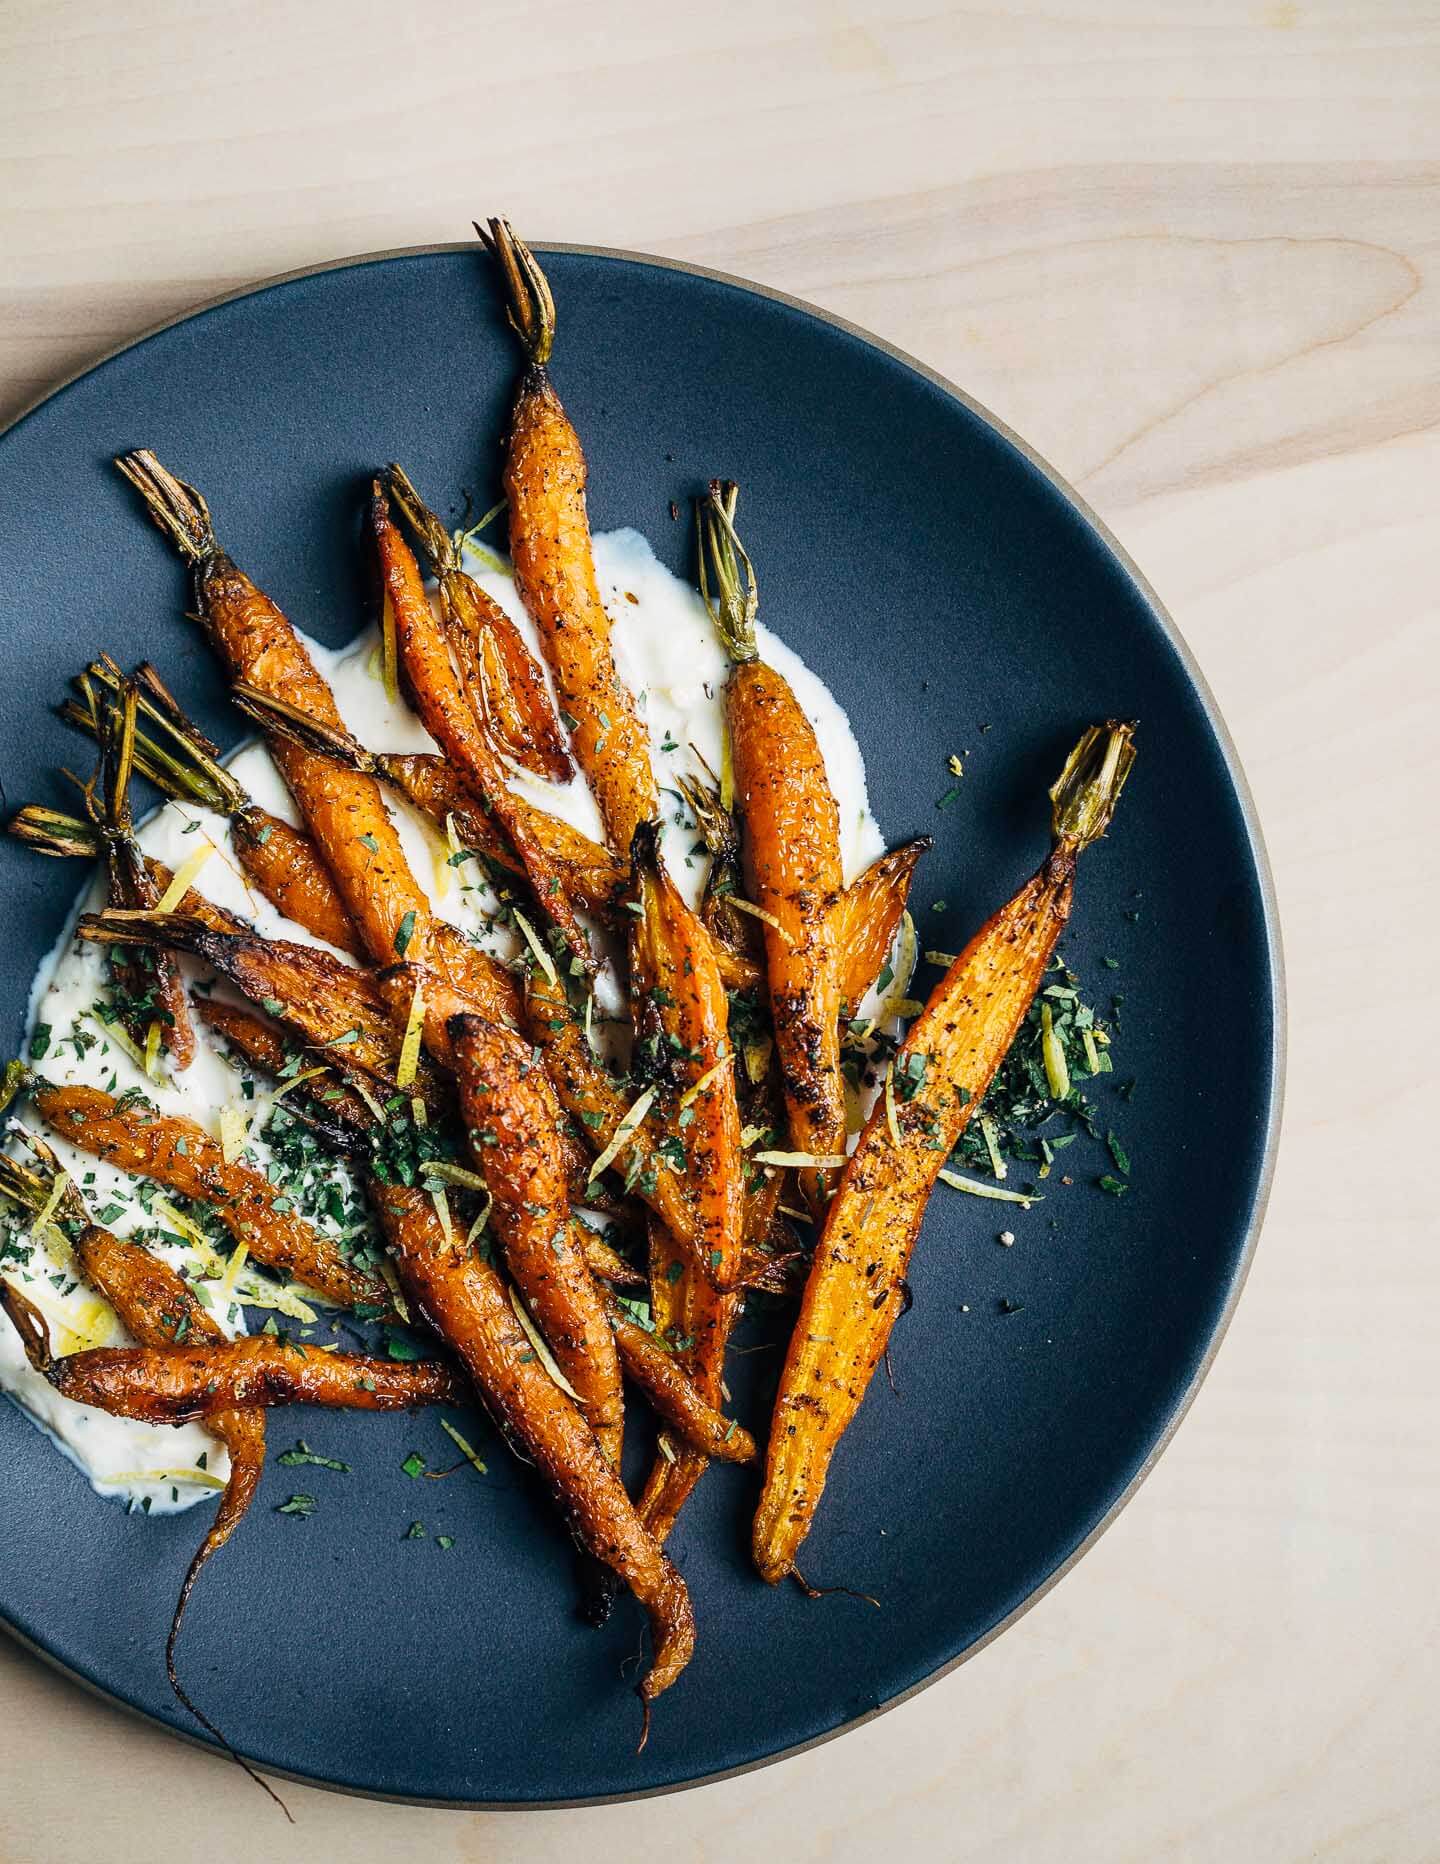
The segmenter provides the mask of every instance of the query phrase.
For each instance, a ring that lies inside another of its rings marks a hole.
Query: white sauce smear
[[[653,765],[663,796],[667,864],[692,905],[698,901],[709,866],[693,822],[673,786],[677,776],[720,771],[727,658],[697,591],[665,570],[640,532],[626,529],[594,538],[595,559],[617,661],[649,730]],[[187,1116],[218,1137],[221,1109],[238,1104],[252,1123],[247,1145],[258,1170],[273,1157],[261,1131],[270,1083],[252,1082],[253,1099],[244,1098],[246,1074],[197,1026],[197,1057],[183,1074],[152,1080],[123,1053],[91,1011],[108,990],[102,951],[73,939],[74,917],[103,903],[99,879],[87,889],[32,991],[31,1032],[50,1031],[39,1071],[54,1084],[142,1090],[164,1113]],[[0,1385],[87,1475],[98,1493],[158,1512],[187,1507],[224,1484],[225,1449],[198,1425],[156,1426],[112,1416],[62,1398],[27,1362],[14,1328],[0,1319]],[[172,1221],[175,1201],[46,1133],[97,1220],[121,1237],[134,1233],[184,1273],[227,1334],[243,1333],[250,1295],[282,1300],[284,1325],[304,1340],[326,1327],[326,1312],[313,1291],[283,1288],[242,1268],[232,1288],[223,1280],[228,1240],[218,1255]],[[884,847],[867,801],[863,759],[846,717],[822,681],[767,629],[759,628],[761,656],[786,676],[817,734],[839,811],[845,879],[852,880]],[[108,1304],[80,1281],[58,1234],[28,1238],[23,1217],[10,1228],[6,1270],[46,1317],[57,1353],[128,1342],[129,1337]],[[145,851],[177,870],[205,840],[215,847],[194,885],[216,903],[253,921],[262,935],[318,944],[249,887],[235,862],[224,820],[192,805],[171,803],[152,816],[137,835]],[[371,750],[431,752],[435,744],[403,702],[390,701],[379,679],[376,635],[371,631],[337,654],[307,641],[349,730]],[[436,829],[400,799],[386,795],[410,864],[438,913],[505,957],[515,956],[515,933],[490,922],[493,895],[449,862],[450,849]],[[558,787],[519,774],[514,785],[540,806],[600,840],[599,812],[582,778]],[[230,766],[258,803],[294,824],[295,808],[267,751],[255,743],[237,754]],[[504,558],[472,545],[466,566],[515,621],[539,661],[540,647]],[[613,968],[597,989],[598,1007],[614,1016],[623,1004]],[[317,1226],[339,1236],[354,1224],[353,1191],[345,1217],[318,1216]],[[342,1167],[330,1168],[337,1186],[349,1189]],[[207,975],[186,962],[188,975],[203,986]]]

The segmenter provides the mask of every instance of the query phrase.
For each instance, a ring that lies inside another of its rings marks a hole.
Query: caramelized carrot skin
[[[610,1317],[626,1374],[646,1393],[658,1415],[670,1423],[685,1440],[705,1457],[745,1464],[754,1460],[758,1452],[752,1435],[703,1399],[695,1383],[685,1374],[676,1356],[661,1345],[655,1336],[638,1325],[618,1303],[610,1303]]]
[[[230,1002],[211,998],[199,1004],[200,1021],[222,1038],[241,1059],[258,1071],[278,1079],[294,1059],[294,1053],[277,1028]],[[326,1121],[359,1134],[370,1132],[375,1118],[363,1099],[333,1073],[329,1073],[305,1082],[287,1097],[292,1102],[298,1098],[310,1102]]]
[[[666,1040],[661,1044],[682,1096],[707,1082],[689,1103],[689,1119],[674,1130],[685,1154],[686,1185],[694,1215],[694,1245],[698,1269],[716,1288],[734,1287],[739,1281],[744,1218],[744,1184],[734,1052],[728,1036],[728,1001],[710,936],[680,895],[659,857],[650,825],[637,834],[636,889],[640,909],[631,943],[632,1012],[638,1037],[648,1011]]]
[[[762,926],[774,1033],[784,1090],[791,1148],[828,1156],[844,1151],[846,1125],[839,1038],[840,964],[834,909],[843,892],[838,814],[815,733],[784,677],[757,659],[735,667],[726,692],[737,804],[743,819],[745,872],[752,899],[777,923]],[[825,1192],[814,1173],[801,1179],[813,1209],[823,1206]]]
[[[883,1101],[873,1111],[826,1214],[782,1372],[768,1447],[764,1488],[754,1524],[753,1546],[757,1569],[772,1583],[788,1574],[817,1509],[834,1449],[858,1408],[904,1304],[904,1275],[936,1177],[1007,1052],[1034,997],[1070,910],[1075,857],[1061,848],[1053,854],[1036,877],[981,929],[958,957],[912,1027],[894,1063],[896,1081],[913,1082],[912,1057],[924,1067],[911,1098],[893,1097],[900,1142],[895,1143]]]
[[[531,365],[524,373],[513,410],[505,473],[511,552],[518,588],[539,632],[562,709],[576,721],[571,734],[576,758],[591,783],[609,839],[617,849],[628,851],[636,826],[658,813],[658,803],[646,733],[613,658],[610,621],[603,604],[596,575],[585,498],[587,470],[580,442],[543,368]]]
[[[407,951],[419,959],[434,940],[436,960],[465,985],[482,1012],[491,1013],[513,992],[504,969],[432,917],[429,901],[411,873],[376,780],[270,734],[269,746],[372,961],[388,964],[395,956],[402,927],[408,927]],[[213,642],[235,678],[300,708],[326,727],[344,729],[330,688],[314,666],[286,615],[221,551],[203,561],[196,572],[200,608]]]
[[[508,756],[537,776],[560,784],[571,780],[573,766],[541,672],[507,613],[482,587],[463,571],[440,577],[441,598],[449,636],[470,694],[478,696],[487,727]]]
[[[362,960],[367,955],[361,935],[311,837],[258,807],[241,813],[231,821],[231,837],[239,866],[258,892],[288,919],[347,954]]]
[[[641,1685],[642,1696],[651,1701],[676,1680],[694,1648],[694,1616],[684,1581],[640,1523],[624,1487],[578,1410],[549,1376],[533,1352],[494,1267],[471,1250],[445,1250],[438,1218],[424,1193],[395,1186],[373,1186],[371,1194],[408,1294],[428,1322],[461,1358],[498,1425],[542,1472],[582,1547],[618,1574],[648,1611],[654,1642],[654,1663]]]
[[[220,1146],[195,1122],[158,1114],[147,1104],[125,1104],[96,1088],[40,1086],[34,1102],[47,1123],[68,1142],[127,1171],[146,1176],[185,1196],[208,1203],[237,1240],[245,1242],[254,1257],[347,1306],[363,1303],[389,1304],[384,1284],[348,1263],[335,1245],[281,1204],[281,1192],[262,1174],[238,1162],[226,1164]]]
[[[307,1350],[298,1344],[261,1334],[229,1341],[150,1347],[90,1349],[53,1362],[49,1377],[56,1390],[73,1401],[155,1424],[176,1424],[242,1409],[296,1403],[384,1411],[459,1400],[462,1388],[448,1365],[422,1362],[402,1364],[366,1356]]]
[[[589,962],[590,948],[553,866],[542,847],[527,833],[525,817],[516,809],[503,765],[491,748],[473,708],[460,685],[451,660],[449,642],[432,609],[413,552],[390,516],[388,500],[378,487],[370,502],[369,521],[384,590],[394,622],[397,650],[417,713],[476,798],[488,807],[518,857],[542,910],[563,930],[572,949]]]
[[[200,1302],[189,1283],[169,1265],[138,1244],[94,1225],[86,1229],[74,1245],[76,1258],[87,1279],[107,1298],[126,1328],[142,1348],[163,1348],[182,1340],[212,1345],[223,1344],[226,1337],[211,1313]],[[187,1572],[175,1623],[204,1564],[230,1537],[248,1509],[263,1475],[266,1437],[265,1415],[261,1408],[219,1409],[206,1414],[206,1427],[225,1445],[230,1457],[229,1475],[214,1518]]]
[[[841,1008],[853,1011],[874,983],[893,946],[918,861],[933,846],[929,838],[921,838],[881,855],[845,890],[833,909],[835,937],[840,967]]]
[[[444,829],[451,818],[461,844],[518,873],[524,869],[490,816],[477,806],[471,791],[444,759],[431,754],[381,755],[376,760],[388,780],[418,811]],[[542,848],[560,878],[565,893],[580,906],[610,918],[619,912],[629,888],[629,868],[613,853],[561,819],[537,808],[516,792],[512,802],[528,836]]]
[[[210,929],[211,912],[193,921],[178,913],[116,924],[92,915],[83,916],[77,928],[80,937],[99,940],[153,938],[203,958],[255,1002],[280,1006],[272,1012],[346,1071],[367,1075],[392,1086],[402,1044],[402,1029],[392,1019],[390,1005],[372,972],[360,970],[317,948],[261,938],[240,921],[238,931]],[[433,1112],[446,1108],[446,1089],[430,1063],[422,1056],[411,1090]]]
[[[561,1105],[584,1135],[586,1143],[597,1155],[612,1142],[635,1096],[620,1087],[588,1048],[581,1026],[572,1017],[562,985],[550,982],[538,968],[530,972],[526,986],[526,1024],[533,1041],[542,1052]],[[622,1172],[636,1154],[645,1161],[635,1189],[692,1250],[698,1247],[696,1218],[683,1180],[667,1166],[657,1149],[665,1135],[660,1122],[647,1115],[636,1130],[629,1146],[615,1162]]]
[[[703,1400],[717,1407],[721,1401],[724,1353],[743,1298],[737,1293],[719,1292],[695,1267],[693,1255],[679,1246],[664,1225],[652,1219],[649,1226],[652,1318],[661,1337],[680,1343],[680,1361]],[[648,1530],[662,1545],[711,1458],[691,1443],[675,1446],[672,1458],[657,1453],[638,1504],[640,1516]]]
[[[493,1198],[491,1219],[500,1237],[508,1268],[610,1462],[618,1466],[625,1423],[617,1347],[603,1298],[585,1261],[583,1241],[572,1224],[564,1159],[556,1125],[557,1107],[546,1073],[516,1034],[462,1014],[450,1022],[462,1114],[472,1160]]]

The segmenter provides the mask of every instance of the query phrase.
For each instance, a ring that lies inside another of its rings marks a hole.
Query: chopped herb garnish
[[[426,1459],[417,1452],[412,1450],[401,1463],[401,1471],[414,1480],[424,1474],[427,1466]]]
[[[284,1467],[312,1466],[342,1473],[349,1473],[351,1465],[313,1452],[304,1440],[298,1440],[294,1447],[279,1454],[276,1460]]]
[[[416,921],[416,913],[412,908],[404,914],[394,936],[394,949],[397,956],[403,958],[413,937]]]
[[[304,1494],[292,1494],[287,1501],[279,1505],[275,1511],[287,1515],[295,1515],[306,1519],[315,1512],[316,1502],[314,1497]]]

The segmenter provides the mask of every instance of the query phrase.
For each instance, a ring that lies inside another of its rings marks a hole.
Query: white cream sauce
[[[667,862],[691,904],[699,899],[708,865],[692,821],[672,786],[677,775],[720,771],[727,658],[697,592],[664,569],[641,533],[628,529],[595,537],[595,559],[618,663],[648,727],[656,779],[663,791]],[[272,1159],[261,1130],[268,1082],[253,1083],[254,1100],[243,1099],[243,1074],[199,1028],[196,1059],[182,1075],[151,1081],[89,1014],[107,990],[102,952],[73,938],[74,917],[100,903],[98,879],[84,893],[32,992],[31,1032],[48,1025],[50,1043],[38,1069],[51,1083],[92,1085],[116,1092],[139,1087],[166,1113],[186,1115],[217,1135],[221,1109],[237,1103],[253,1119],[248,1145],[260,1170]],[[0,1385],[87,1475],[98,1493],[158,1512],[187,1507],[214,1490],[227,1473],[226,1451],[199,1426],[164,1427],[116,1418],[62,1398],[28,1365],[13,1328],[0,1319]],[[840,813],[843,868],[848,882],[884,848],[867,802],[863,759],[846,717],[820,678],[762,626],[761,655],[785,675],[816,731]],[[224,1264],[188,1239],[156,1242],[155,1226],[171,1227],[163,1214],[141,1208],[137,1180],[47,1135],[96,1217],[117,1235],[139,1234],[190,1279],[220,1325],[231,1334],[245,1331],[245,1306],[220,1279]],[[194,884],[215,902],[252,920],[263,935],[317,943],[250,889],[234,861],[225,821],[192,805],[168,804],[138,832],[144,850],[177,870],[203,841],[215,848]],[[23,1219],[10,1232],[23,1253],[4,1267],[46,1316],[57,1353],[126,1342],[128,1336],[109,1306],[77,1278],[59,1235],[27,1239]],[[412,712],[388,697],[378,675],[377,641],[369,632],[338,653],[307,643],[349,729],[377,752],[427,751],[436,748]],[[490,922],[493,898],[448,861],[451,850],[431,825],[394,796],[387,798],[413,871],[440,914],[506,958],[515,955],[515,934]],[[514,785],[539,805],[600,839],[598,811],[582,778],[560,787],[517,774]],[[255,743],[237,754],[230,766],[258,803],[290,822],[298,819],[279,774],[264,748]],[[514,620],[539,660],[539,644],[504,559],[472,545],[466,565]],[[313,1292],[296,1288],[285,1324],[294,1333],[299,1300],[313,1317],[297,1330],[302,1339],[323,1328],[325,1317]],[[597,1006],[613,1016],[622,1006],[613,966],[597,990]],[[239,1298],[263,1286],[242,1269],[233,1292]]]

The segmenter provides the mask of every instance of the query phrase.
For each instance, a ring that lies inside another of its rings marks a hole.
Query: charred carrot
[[[469,789],[499,825],[525,873],[540,910],[561,930],[571,951],[590,969],[595,961],[588,940],[563,889],[562,878],[539,841],[528,832],[528,814],[517,807],[504,769],[460,684],[452,662],[449,641],[429,602],[413,552],[393,521],[384,487],[376,480],[369,503],[369,526],[388,612],[392,615],[398,656],[417,715]]]
[[[555,1099],[543,1067],[515,1033],[462,1014],[450,1022],[462,1116],[471,1157],[492,1198],[491,1221],[499,1236],[508,1269],[609,1460],[618,1466],[623,1435],[624,1411],[617,1349],[603,1298],[588,1268],[571,1217]]]
[[[498,1426],[537,1467],[550,1486],[579,1544],[621,1578],[645,1607],[652,1629],[655,1658],[639,1689],[647,1704],[673,1683],[688,1662],[694,1643],[694,1615],[684,1581],[640,1523],[621,1481],[582,1416],[535,1355],[493,1264],[473,1251],[447,1250],[439,1219],[424,1193],[397,1186],[373,1186],[375,1209],[393,1251],[400,1277],[414,1305],[461,1359]]]
[[[144,1347],[164,1347],[184,1339],[215,1345],[224,1342],[224,1334],[184,1277],[142,1247],[92,1223],[81,1192],[71,1183],[63,1192],[55,1213],[65,1225],[77,1262],[87,1280],[108,1300],[129,1333]],[[206,1418],[206,1427],[227,1447],[231,1465],[214,1520],[186,1570],[165,1642],[167,1677],[178,1701],[227,1748],[222,1734],[191,1699],[179,1681],[176,1666],[178,1640],[191,1594],[205,1564],[226,1543],[247,1512],[262,1477],[265,1452],[265,1417],[260,1409],[217,1410]],[[24,1140],[40,1164],[38,1170],[12,1157],[0,1155],[0,1192],[35,1214],[49,1206],[59,1167],[51,1148],[27,1133]],[[49,1355],[42,1320],[35,1338]],[[23,1325],[21,1341],[31,1350]]]
[[[838,813],[815,732],[784,676],[760,659],[755,632],[758,594],[752,568],[732,522],[739,488],[716,480],[697,508],[701,589],[733,666],[725,697],[737,805],[744,827],[744,857],[749,895],[762,918],[769,996],[792,1150],[813,1156],[836,1157],[845,1149],[846,1117],[839,1039],[840,965],[835,908],[843,892]],[[818,1213],[828,1197],[827,1176],[809,1169],[800,1176],[807,1203]]]
[[[423,957],[433,944],[433,961],[466,988],[479,1012],[505,1019],[516,1007],[508,977],[493,958],[469,945],[454,928],[434,920],[427,897],[413,878],[376,781],[271,735],[271,751],[373,962],[386,963],[396,956]],[[329,686],[319,674],[287,616],[219,549],[207,505],[199,492],[171,474],[144,449],[116,461],[122,473],[139,492],[153,520],[192,568],[196,610],[233,678],[259,690],[284,697],[324,725],[340,730],[342,723]]]
[[[734,1050],[728,1035],[728,1001],[708,932],[683,899],[660,859],[657,824],[645,823],[636,829],[632,844],[633,887],[637,908],[630,950],[630,984],[634,1046],[631,1071],[660,1087],[677,1104],[670,1144],[680,1152],[694,1220],[693,1232],[678,1239],[693,1243],[695,1266],[713,1286],[727,1289],[739,1284],[743,1235],[744,1187]]]
[[[563,983],[534,966],[526,979],[526,1016],[529,1033],[545,1057],[547,1069],[561,1103],[595,1154],[608,1154],[627,1184],[694,1250],[699,1248],[696,1220],[685,1181],[664,1158],[664,1124],[646,1111],[655,1096],[633,1083],[623,1088],[589,1048],[582,1027],[570,1010]]]
[[[1130,726],[1113,723],[1086,731],[1052,790],[1054,848],[1033,879],[981,928],[949,968],[894,1059],[886,1100],[873,1111],[826,1214],[782,1373],[769,1442],[764,1487],[754,1526],[754,1557],[762,1576],[773,1582],[789,1573],[818,1506],[833,1452],[861,1401],[903,1305],[905,1272],[934,1181],[1007,1052],[1032,1002],[1071,909],[1077,857],[1105,831],[1133,759]]]
[[[285,736],[313,751],[378,779],[454,840],[466,856],[477,854],[519,876],[524,869],[506,837],[457,772],[443,758],[432,753],[400,754],[370,752],[347,732],[317,725],[284,701],[239,684],[232,693],[237,705],[265,729]],[[565,893],[579,905],[612,921],[620,911],[629,883],[628,867],[619,857],[564,821],[512,791],[512,804],[530,839],[540,846],[561,880]]]
[[[342,1305],[389,1304],[384,1284],[347,1261],[336,1245],[295,1214],[265,1175],[239,1162],[226,1162],[220,1145],[196,1122],[159,1114],[151,1103],[82,1086],[58,1087],[37,1083],[33,1091],[34,1104],[54,1131],[77,1148],[211,1206],[237,1241],[245,1243],[254,1259],[290,1275]]]
[[[536,776],[559,784],[568,783],[574,771],[543,675],[506,611],[463,569],[458,545],[434,513],[425,506],[402,467],[392,463],[386,475],[391,496],[400,509],[435,580],[442,623],[478,722],[486,729],[499,751]]]
[[[924,836],[878,857],[846,888],[832,908],[840,973],[840,1002],[842,1014],[853,1012],[875,981],[893,948],[917,864],[934,843]]]
[[[291,1047],[279,1027],[228,1001],[211,998],[197,1002],[197,1015],[248,1067],[293,1084],[286,1101],[292,1115],[298,1111],[297,1102],[307,1108],[333,1149],[347,1154],[374,1126],[374,1114],[363,1098],[344,1082],[343,1074],[327,1069],[315,1076],[303,1066],[302,1052]]]
[[[656,1334],[642,1327],[620,1303],[612,1298],[606,1303],[626,1375],[644,1391],[657,1414],[676,1430],[677,1434],[704,1457],[739,1463],[753,1462],[757,1452],[753,1436],[704,1399],[695,1383],[685,1374],[679,1357],[660,1342]]]
[[[547,373],[555,329],[554,305],[547,282],[532,253],[504,220],[492,219],[478,234],[500,264],[512,324],[526,359],[512,409],[504,477],[509,506],[509,539],[517,586],[539,633],[579,764],[588,779],[612,845],[627,853],[637,825],[659,813],[646,731],[613,659],[610,620],[604,608],[595,571],[585,497],[587,470],[582,447]]]
[[[263,1007],[291,1026],[346,1074],[370,1076],[391,1090],[396,1086],[403,1049],[403,1020],[397,1028],[388,1000],[370,972],[351,967],[324,951],[279,940],[265,940],[248,928],[241,931],[219,930],[181,913],[158,915],[83,915],[77,927],[79,937],[101,943],[155,943],[200,957]],[[417,1055],[406,1091],[423,1100],[432,1112],[447,1106],[447,1091],[428,1058]]]
[[[171,798],[207,809],[228,818],[237,862],[248,881],[285,917],[354,957],[364,956],[362,940],[311,837],[257,804],[220,760],[219,750],[185,715],[153,666],[143,662],[130,678],[137,694],[141,724],[135,736],[135,768]],[[93,735],[99,730],[104,694],[123,690],[124,679],[113,662],[103,658],[90,664],[75,682],[80,697],[61,706],[61,717]]]
[[[452,1370],[441,1362],[398,1363],[365,1355],[322,1352],[266,1333],[219,1342],[147,1347],[92,1348],[58,1359],[49,1357],[43,1319],[12,1283],[3,1283],[0,1294],[34,1364],[63,1397],[122,1416],[159,1425],[174,1425],[240,1409],[301,1403],[334,1408],[386,1411],[461,1400],[463,1389]]]

